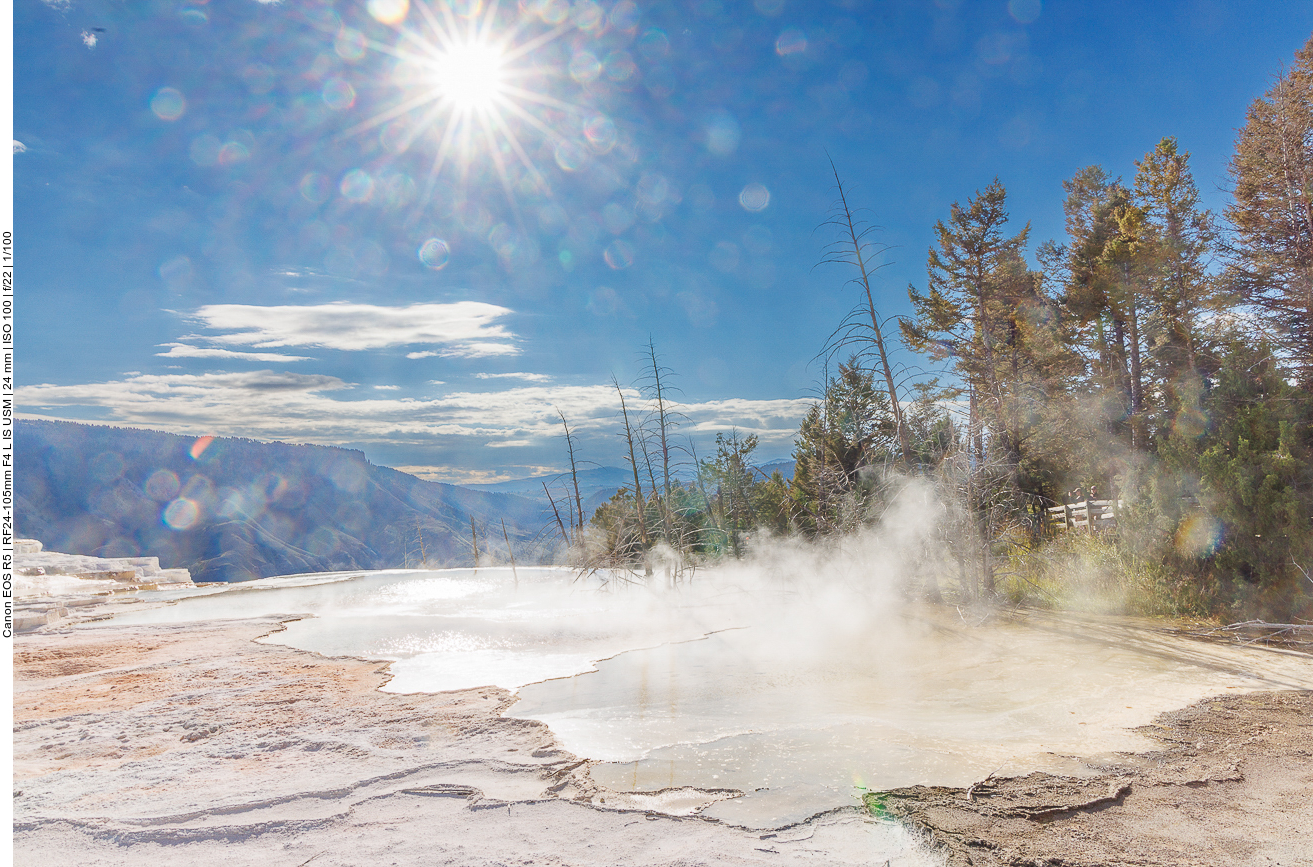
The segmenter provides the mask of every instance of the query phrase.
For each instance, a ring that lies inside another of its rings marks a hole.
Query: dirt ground
[[[1105,865],[1160,865],[1174,867],[1229,865],[1313,865],[1313,692],[1269,692],[1212,698],[1164,715],[1140,731],[1163,744],[1160,750],[1144,754],[1121,754],[1086,760],[1074,776],[1036,774],[1010,779],[991,778],[966,789],[915,787],[867,796],[872,813],[899,819],[927,832],[952,865],[1025,865],[1029,867]]]

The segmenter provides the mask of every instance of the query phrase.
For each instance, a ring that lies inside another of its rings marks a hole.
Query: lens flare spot
[[[640,18],[640,12],[636,4],[630,0],[622,0],[611,9],[609,20],[612,27],[622,32],[631,34],[637,29]]]
[[[204,134],[193,140],[189,151],[191,159],[198,165],[205,167],[213,166],[217,163],[223,144],[217,137],[211,134]]]
[[[334,78],[326,82],[321,91],[321,97],[326,105],[336,111],[342,111],[354,106],[356,95],[354,89],[349,83],[340,79]]]
[[[159,89],[150,100],[150,107],[152,111],[158,118],[168,121],[175,121],[183,115],[186,109],[186,101],[182,93],[175,88],[165,87]]]
[[[579,0],[574,4],[573,17],[575,25],[583,31],[595,31],[604,27],[606,23],[606,13],[600,5],[592,0]]]
[[[568,18],[570,13],[570,3],[566,0],[534,0],[529,9],[548,25],[558,25]]]
[[[200,510],[197,503],[187,498],[176,498],[163,511],[163,522],[171,529],[178,531],[188,530],[197,524],[200,516]]]
[[[769,205],[771,196],[769,190],[762,184],[754,182],[745,186],[740,193],[739,200],[742,207],[750,212],[759,212],[763,210]]]
[[[726,241],[716,243],[709,256],[709,262],[715,269],[724,273],[732,273],[738,268],[740,257],[740,250],[736,244]]]
[[[577,143],[563,139],[555,148],[555,159],[559,167],[566,171],[573,172],[579,170],[587,162],[588,156],[587,151]]]
[[[339,185],[339,190],[342,196],[351,202],[360,203],[366,202],[371,198],[374,188],[374,180],[368,173],[361,169],[353,169],[345,174]]]
[[[660,29],[655,28],[647,30],[637,42],[638,51],[646,58],[650,60],[656,60],[669,54],[670,46],[669,37]]]
[[[1027,24],[1034,22],[1039,16],[1042,10],[1041,0],[1009,0],[1007,5],[1009,13],[1018,23]]]
[[[392,25],[400,24],[407,16],[409,9],[409,0],[369,0],[367,7],[369,14],[376,20],[383,24]]]
[[[250,158],[250,150],[244,143],[233,141],[228,141],[221,146],[217,155],[217,164],[227,166],[242,162]]]
[[[190,259],[184,255],[179,255],[168,260],[160,265],[158,271],[160,278],[172,289],[179,290],[186,287],[194,276],[194,267]]]
[[[463,18],[474,18],[481,15],[483,12],[485,4],[484,0],[447,0],[447,4],[456,15]]]
[[[418,251],[418,258],[424,266],[435,271],[444,268],[450,261],[450,248],[446,242],[437,238],[430,238],[421,245]]]
[[[712,114],[708,119],[705,126],[705,140],[707,149],[714,154],[725,156],[733,153],[737,148],[741,139],[741,128],[735,118],[727,112],[721,111]]]
[[[167,469],[161,469],[156,471],[148,478],[143,487],[146,494],[153,499],[159,502],[167,502],[176,498],[180,490],[180,483],[177,475]]]
[[[197,438],[190,448],[189,453],[193,460],[198,460],[214,441],[215,437],[207,435]]]
[[[401,172],[388,174],[380,183],[383,200],[388,207],[395,208],[400,208],[410,204],[416,198],[417,190],[415,182],[408,174]]]
[[[309,172],[303,176],[298,187],[303,198],[314,205],[322,204],[330,197],[332,189],[331,180],[323,174],[315,172]]]
[[[603,255],[608,266],[615,270],[623,270],[631,266],[634,261],[634,251],[631,245],[624,241],[618,239],[613,241],[606,247]]]
[[[334,43],[336,53],[344,59],[353,62],[360,60],[364,56],[366,49],[366,39],[360,31],[350,28],[344,28],[339,34]]]
[[[607,55],[605,66],[606,75],[611,81],[621,84],[637,75],[638,69],[636,64],[627,51],[614,51]]]
[[[254,62],[244,67],[241,74],[246,85],[251,92],[258,95],[262,95],[271,91],[276,83],[277,77],[272,67],[267,64],[259,62]]]
[[[592,149],[599,154],[609,153],[615,146],[617,139],[617,131],[614,123],[604,116],[595,116],[585,123],[583,131]]]
[[[633,212],[622,205],[612,202],[605,206],[602,213],[602,223],[611,234],[618,235],[626,231],[636,221]]]
[[[807,40],[803,32],[795,28],[790,28],[783,31],[776,40],[776,52],[782,57],[805,52],[807,48]]]
[[[1204,557],[1211,555],[1221,543],[1223,535],[1222,524],[1214,517],[1204,512],[1197,512],[1186,517],[1179,525],[1174,540],[1177,550],[1189,556]]]
[[[576,81],[582,84],[587,84],[596,80],[602,72],[602,64],[595,55],[587,51],[578,51],[573,56],[568,67],[570,76]]]

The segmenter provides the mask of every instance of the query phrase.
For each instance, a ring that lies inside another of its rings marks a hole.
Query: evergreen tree
[[[796,521],[807,533],[824,533],[853,528],[864,514],[868,491],[863,489],[863,471],[901,454],[898,423],[883,392],[875,384],[875,373],[858,367],[856,357],[841,365],[839,375],[828,381],[823,399],[811,408],[801,424],[795,452],[795,473],[791,488]]]
[[[1251,347],[1237,343],[1231,348],[1204,403],[1213,425],[1200,442],[1187,444],[1198,454],[1197,466],[1202,488],[1201,504],[1217,522],[1211,536],[1191,540],[1189,523],[1177,532],[1178,543],[1204,543],[1192,553],[1206,558],[1206,565],[1221,589],[1228,594],[1236,615],[1288,619],[1293,616],[1313,617],[1313,512],[1313,397],[1288,383],[1289,372],[1276,363],[1270,345]]]
[[[1294,67],[1278,76],[1272,87],[1250,105],[1244,126],[1240,130],[1230,167],[1235,199],[1225,212],[1234,233],[1229,245],[1229,283],[1246,303],[1253,305],[1306,387],[1313,386],[1313,37],[1296,55]]]
[[[1029,226],[1010,238],[1002,231],[1009,217],[1005,209],[1006,191],[996,178],[983,192],[978,192],[965,208],[954,202],[948,223],[936,222],[937,245],[928,253],[928,290],[924,295],[909,286],[909,295],[917,318],[900,323],[908,346],[940,358],[952,358],[954,370],[967,386],[970,407],[969,434],[978,457],[983,456],[986,427],[1006,452],[1017,446],[1003,420],[1006,416],[1004,388],[1000,380],[999,354],[1009,329],[999,278],[1011,274],[1029,235]]]
[[[708,505],[712,521],[726,536],[734,556],[741,557],[743,553],[743,534],[756,528],[758,521],[758,487],[762,483],[761,474],[751,465],[751,456],[759,443],[756,435],[740,436],[736,430],[728,436],[722,433],[717,434],[715,455],[701,462],[699,470],[703,477],[702,482],[712,491]]]
[[[1199,432],[1197,407],[1202,375],[1211,366],[1204,357],[1207,350],[1203,314],[1221,307],[1215,279],[1207,271],[1216,236],[1211,213],[1201,208],[1199,195],[1189,167],[1189,154],[1178,150],[1176,139],[1167,137],[1138,163],[1133,200],[1143,216],[1143,248],[1142,277],[1151,308],[1146,337],[1153,358],[1155,378],[1161,389],[1162,426],[1185,420]]]

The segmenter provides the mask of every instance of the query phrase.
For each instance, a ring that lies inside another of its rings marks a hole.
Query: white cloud
[[[436,354],[445,357],[481,357],[516,354],[520,351],[512,342],[516,336],[497,321],[513,311],[496,305],[472,301],[448,303],[421,303],[399,308],[343,302],[302,306],[211,305],[200,308],[191,317],[209,330],[234,332],[205,338],[216,344],[268,348],[303,346],[355,351],[419,344],[442,345]],[[410,353],[408,357],[429,357],[421,353]]]
[[[433,443],[437,437],[467,437],[480,446],[506,448],[540,446],[556,442],[561,431],[557,408],[564,412],[574,433],[595,443],[594,451],[611,450],[620,440],[619,401],[613,385],[563,386],[526,385],[499,391],[465,391],[427,399],[386,396],[356,398],[349,384],[335,377],[265,370],[241,373],[131,375],[116,381],[78,385],[33,385],[19,388],[18,401],[23,411],[53,417],[52,407],[80,408],[70,418],[86,414],[85,407],[103,411],[102,419],[118,424],[179,431],[328,444],[348,442],[399,445]],[[757,400],[735,399],[671,406],[686,419],[676,432],[680,438],[694,434],[704,443],[714,433],[734,429],[759,436],[763,447],[777,449],[790,444],[811,401],[803,399]],[[632,414],[643,412],[641,395],[628,388],[625,396]]]
[[[437,357],[439,353],[432,351],[418,351],[407,353],[406,358],[415,360],[432,357]]]
[[[516,347],[509,344],[504,344],[484,342],[463,344],[459,346],[439,352],[442,357],[461,357],[474,358],[513,355],[519,354],[520,350]]]
[[[377,390],[400,390],[400,386],[394,385],[374,385],[373,388]]]
[[[17,140],[13,140],[13,154],[23,153],[27,151],[27,147],[21,142]]]
[[[239,359],[263,362],[286,363],[313,360],[309,357],[284,355],[275,353],[254,353],[214,348],[204,348],[179,343],[159,344],[169,348],[169,351],[155,354],[159,357],[174,358],[220,358]]]
[[[84,30],[81,34],[81,38],[85,46],[90,49],[94,49],[98,41],[98,38],[96,34],[92,32]]]
[[[550,382],[552,377],[546,374],[523,372],[493,373],[482,373],[475,373],[475,377],[481,379],[518,379],[531,382]]]

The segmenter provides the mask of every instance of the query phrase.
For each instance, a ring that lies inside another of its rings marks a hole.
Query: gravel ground
[[[951,865],[1064,865],[1160,865],[1174,867],[1313,865],[1313,691],[1284,691],[1214,697],[1162,716],[1141,731],[1163,744],[1160,750],[1144,754],[1120,754],[1082,760],[1072,776],[1036,774],[1006,779],[991,778],[965,789],[914,787],[867,797],[873,813],[900,819],[928,833]]]

